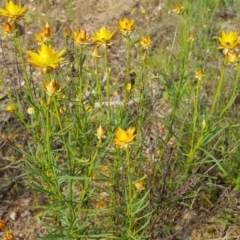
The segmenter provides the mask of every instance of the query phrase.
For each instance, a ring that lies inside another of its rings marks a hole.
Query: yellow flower
[[[120,20],[118,21],[118,25],[119,29],[121,32],[123,36],[128,37],[130,34],[134,29],[134,20],[129,20],[128,18],[124,18],[126,19]]]
[[[104,201],[100,201],[96,206],[97,209],[104,209],[106,205]]]
[[[190,33],[190,37],[188,37],[192,40],[195,40],[196,37],[194,33]]]
[[[140,181],[134,184],[134,185],[137,189],[138,190],[140,191],[145,189],[145,185],[143,181]]]
[[[46,39],[50,40],[53,36],[53,32],[52,27],[51,29],[48,23],[46,23],[43,30],[43,35]]]
[[[195,78],[199,80],[203,79],[201,78],[204,77],[204,74],[202,69],[199,69],[195,74]]]
[[[127,83],[126,89],[127,91],[131,91],[132,89],[132,84],[131,83]]]
[[[46,104],[46,100],[42,98],[39,100],[39,104],[42,106],[44,106]]]
[[[106,46],[111,44],[113,40],[113,37],[116,31],[110,32],[112,31],[108,30],[104,25],[99,31],[100,32],[96,31],[95,30],[95,34],[92,38],[92,40],[98,45],[96,46],[101,46],[106,47]]]
[[[6,9],[0,8],[0,16],[10,19],[11,22],[14,22],[19,20],[27,13],[28,9],[27,7],[21,7],[21,5],[20,1],[18,5],[14,4],[12,0],[9,1],[6,1]]]
[[[93,181],[94,180],[97,180],[98,176],[95,172],[92,176]]]
[[[140,42],[140,46],[141,45],[143,49],[148,49],[152,43],[152,41],[150,37],[151,36],[145,36],[145,38],[144,36]]]
[[[96,135],[98,139],[101,139],[105,137],[104,134],[105,136],[106,130],[103,126],[102,128],[102,125],[100,125],[97,130],[97,131]]]
[[[62,114],[66,112],[67,111],[67,107],[65,106],[59,108],[59,112]]]
[[[52,27],[51,29],[48,23],[46,23],[43,29],[43,31],[34,35],[35,41],[41,44],[42,43],[49,41],[53,36],[54,35],[53,32]]]
[[[73,37],[76,42],[77,43],[81,45],[85,45],[89,44],[90,37],[89,33],[88,35],[85,29],[81,30],[79,29],[74,32],[73,33]]]
[[[184,13],[183,12],[183,5],[182,7],[180,3],[176,3],[174,7],[174,10],[173,11],[177,13],[178,14]]]
[[[35,109],[33,107],[29,107],[27,110],[27,113],[30,115],[34,115],[35,113]]]
[[[34,35],[34,38],[37,43],[42,44],[44,42],[44,38],[42,33],[38,33]]]
[[[121,148],[127,148],[134,140],[137,135],[138,134],[134,134],[135,130],[135,128],[133,127],[131,127],[126,131],[120,128],[119,127],[117,131],[116,129],[114,141],[116,145],[117,145]]]
[[[0,230],[3,231],[5,230],[6,226],[6,222],[0,219]]]
[[[232,64],[237,63],[239,59],[239,55],[238,52],[234,51],[228,51],[226,55],[226,60],[228,64]]]
[[[60,67],[59,63],[65,60],[64,59],[62,56],[65,52],[65,50],[64,49],[59,52],[55,54],[55,50],[50,46],[47,46],[45,43],[41,44],[41,48],[40,51],[35,52],[37,53],[30,51],[26,51],[26,52],[29,56],[30,57],[26,60],[34,66],[42,69],[42,72],[50,71],[50,70],[59,68]]]
[[[92,112],[93,111],[93,107],[89,105],[87,105],[84,107],[87,112]]]
[[[4,236],[3,240],[13,240],[14,239],[13,235],[11,231],[7,231]]]
[[[227,33],[224,31],[222,31],[222,37],[218,37],[218,39],[221,45],[217,48],[219,49],[223,49],[223,53],[226,54],[231,49],[235,49],[240,43],[240,39],[237,31]]]
[[[204,130],[206,128],[207,124],[205,119],[203,119],[202,124],[202,129]]]
[[[106,166],[102,166],[101,168],[102,174],[107,176],[108,177],[112,176],[111,175],[111,172],[108,166],[104,165]]]
[[[58,83],[57,83],[55,79],[51,80],[51,81],[46,83],[45,86],[47,95],[51,96],[61,91],[61,88],[60,88]]]
[[[194,33],[190,33],[190,35],[187,41],[188,42],[192,42],[196,40],[196,37]]]
[[[70,27],[66,27],[63,31],[63,35],[67,38],[71,36],[72,32],[71,28]]]
[[[131,14],[134,14],[137,10],[136,6],[135,9],[134,7],[131,11]]]
[[[16,110],[14,106],[12,105],[7,105],[6,107],[6,111],[9,112],[14,112]]]
[[[97,47],[96,46],[92,52],[92,57],[96,58],[100,58],[101,56],[99,52],[99,48]]]
[[[8,22],[1,24],[2,27],[5,33],[5,34],[10,35],[14,33],[16,29],[15,23],[11,23]]]

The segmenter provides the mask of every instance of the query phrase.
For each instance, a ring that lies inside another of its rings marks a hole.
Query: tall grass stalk
[[[23,48],[22,47],[20,38],[19,33],[20,32],[16,31],[16,36],[13,37],[13,42],[14,40],[16,50],[20,58],[21,64],[22,64],[22,68],[26,82],[27,89],[27,93],[30,98],[31,102],[35,101],[34,100],[33,97],[31,84],[29,76],[28,76],[26,64],[23,52]]]
[[[124,107],[125,109],[128,99],[128,95],[127,84],[130,83],[130,76],[131,60],[131,40],[130,36],[127,36],[126,38],[127,44],[127,48],[126,65],[126,78],[124,88]]]
[[[213,117],[213,116],[216,112],[215,113],[217,105],[219,98],[221,94],[222,87],[225,76],[225,74],[227,66],[226,62],[225,62],[221,70],[220,78],[219,80],[217,89],[215,93],[213,102],[211,110],[211,113],[210,113],[212,117]]]
[[[107,98],[107,109],[108,109],[107,113],[108,121],[110,121],[111,117],[111,101],[110,97],[111,95],[110,80],[111,80],[110,76],[111,70],[109,64],[108,54],[107,45],[104,50],[105,67],[105,69],[107,76],[106,88]]]

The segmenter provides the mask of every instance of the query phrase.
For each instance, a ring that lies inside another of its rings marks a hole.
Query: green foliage
[[[239,141],[236,136],[239,132],[239,124],[228,116],[234,113],[234,105],[238,95],[240,67],[238,63],[228,65],[223,53],[217,51],[218,42],[211,39],[218,34],[215,26],[211,26],[205,20],[213,22],[220,5],[219,1],[185,1],[185,9],[181,14],[172,16],[177,23],[171,34],[173,38],[171,48],[165,49],[159,48],[149,52],[150,42],[147,46],[142,43],[148,39],[142,37],[134,60],[132,55],[133,43],[132,36],[124,36],[120,44],[125,44],[126,53],[123,66],[112,66],[108,42],[96,47],[102,58],[92,58],[90,45],[69,45],[69,38],[65,38],[66,62],[58,70],[53,67],[41,69],[42,86],[36,87],[34,74],[28,71],[20,36],[15,33],[11,36],[21,63],[26,82],[22,97],[9,88],[1,76],[1,84],[15,109],[11,114],[21,122],[28,135],[28,145],[19,149],[24,159],[23,169],[27,185],[46,200],[37,202],[39,214],[49,233],[41,239],[156,239],[159,233],[157,226],[164,227],[161,231],[170,236],[176,224],[171,218],[181,209],[211,209],[217,200],[218,182],[229,185],[238,190],[240,186],[239,163]],[[222,96],[226,80],[234,82],[223,100]],[[123,146],[116,142],[118,128],[125,129],[118,141],[124,141]],[[138,131],[135,140],[128,131],[132,126]],[[118,71],[124,67],[124,79],[120,83]],[[31,115],[27,115],[26,106],[32,109]],[[55,46],[52,38],[45,44]],[[103,135],[99,134],[100,124],[104,130]],[[214,69],[208,66],[209,60],[214,64]],[[73,9],[69,7],[67,12],[72,13]],[[228,70],[234,73],[228,76]],[[215,83],[211,84],[213,75]]]

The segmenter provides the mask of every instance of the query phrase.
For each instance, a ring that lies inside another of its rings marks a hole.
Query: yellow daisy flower
[[[202,69],[199,69],[195,74],[195,78],[199,80],[203,79],[201,78],[204,77],[204,73]]]
[[[95,31],[95,35],[92,38],[93,41],[99,46],[107,47],[105,46],[110,45],[113,41],[113,37],[116,31],[112,31],[108,30],[104,25],[99,31]]]
[[[140,191],[145,190],[145,185],[143,181],[138,181],[140,182],[136,182],[134,185],[137,189],[138,190]]]
[[[134,20],[129,20],[128,18],[124,18],[126,19],[120,20],[118,21],[118,25],[119,29],[121,32],[123,36],[128,37],[132,31],[133,31],[135,26],[134,25]]]
[[[13,22],[20,20],[23,16],[27,13],[28,9],[27,7],[21,7],[21,5],[20,1],[18,5],[14,4],[12,0],[9,1],[6,1],[6,9],[0,8],[0,16],[10,19]]]
[[[145,36],[145,38],[144,36],[140,42],[140,46],[141,45],[143,49],[148,49],[152,43],[152,41],[150,37],[151,36]]]
[[[85,29],[81,30],[79,29],[74,32],[73,33],[73,37],[76,43],[80,44],[81,45],[85,45],[89,44],[90,37],[89,33],[88,35]]]
[[[9,112],[13,112],[17,109],[12,105],[7,105],[6,107],[6,111]]]
[[[42,33],[37,33],[34,35],[34,39],[39,45],[43,43],[44,43],[44,38]]]
[[[131,83],[127,83],[126,88],[127,91],[131,91],[132,89],[132,84]]]
[[[52,37],[54,36],[52,28],[50,27],[48,23],[46,23],[43,29],[43,31],[34,35],[35,41],[39,43],[40,44],[44,43],[51,40]]]
[[[240,43],[240,39],[237,31],[226,33],[223,29],[222,34],[222,36],[220,37],[218,37],[218,39],[221,45],[217,48],[219,49],[223,49],[224,54],[228,54],[226,53],[231,49],[235,49]]]
[[[126,148],[131,144],[132,144],[137,135],[138,134],[134,134],[135,130],[135,128],[133,127],[131,127],[127,130],[126,131],[120,128],[117,129],[115,133],[114,143],[120,147],[121,148]]]
[[[184,13],[183,12],[184,7],[179,3],[176,3],[174,7],[174,10],[172,10],[178,14]]]
[[[47,46],[45,43],[41,44],[41,48],[40,51],[34,52],[30,51],[26,51],[26,52],[29,56],[30,57],[26,60],[34,66],[37,67],[41,68],[43,72],[49,71],[53,69],[56,69],[60,67],[59,63],[64,61],[64,58],[62,57],[65,52],[65,50],[64,49],[55,54],[55,50],[50,46]]]

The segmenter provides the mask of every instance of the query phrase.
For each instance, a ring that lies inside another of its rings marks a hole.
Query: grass
[[[139,36],[137,30],[112,35],[114,28],[103,34],[105,39],[97,37],[98,45],[88,37],[89,33],[82,30],[79,38],[75,35],[75,41],[72,37],[61,34],[61,47],[55,48],[51,27],[43,32],[46,46],[51,47],[58,53],[62,48],[66,48],[65,63],[58,55],[55,62],[49,57],[44,65],[39,60],[45,61],[45,55],[40,52],[29,71],[26,50],[22,45],[17,30],[7,36],[15,47],[26,83],[19,93],[8,87],[1,75],[1,85],[8,97],[12,116],[20,122],[25,131],[28,142],[26,146],[19,146],[18,150],[22,156],[22,165],[23,177],[28,187],[38,196],[43,196],[48,200],[35,202],[35,207],[47,232],[43,239],[164,239],[183,238],[185,231],[196,231],[198,225],[211,216],[219,215],[222,219],[223,211],[234,212],[231,203],[240,187],[239,172],[239,131],[237,98],[239,89],[239,65],[237,61],[231,64],[221,50],[216,50],[220,44],[217,40],[220,30],[217,24],[207,24],[206,19],[213,23],[220,8],[225,6],[225,2],[199,1],[199,6],[186,0],[178,13],[174,12],[174,4],[167,6],[176,25],[169,34],[171,41],[170,47],[163,49],[150,49],[153,44],[144,34]],[[113,53],[121,59],[118,67],[112,57]],[[235,216],[233,222],[239,223],[239,218]],[[36,43],[33,52],[40,48]],[[116,49],[124,49],[122,55]],[[34,83],[40,79],[42,83],[38,85]],[[119,76],[119,71],[124,72],[123,76]],[[96,55],[92,57],[93,48]],[[235,52],[235,47],[229,51]]]

